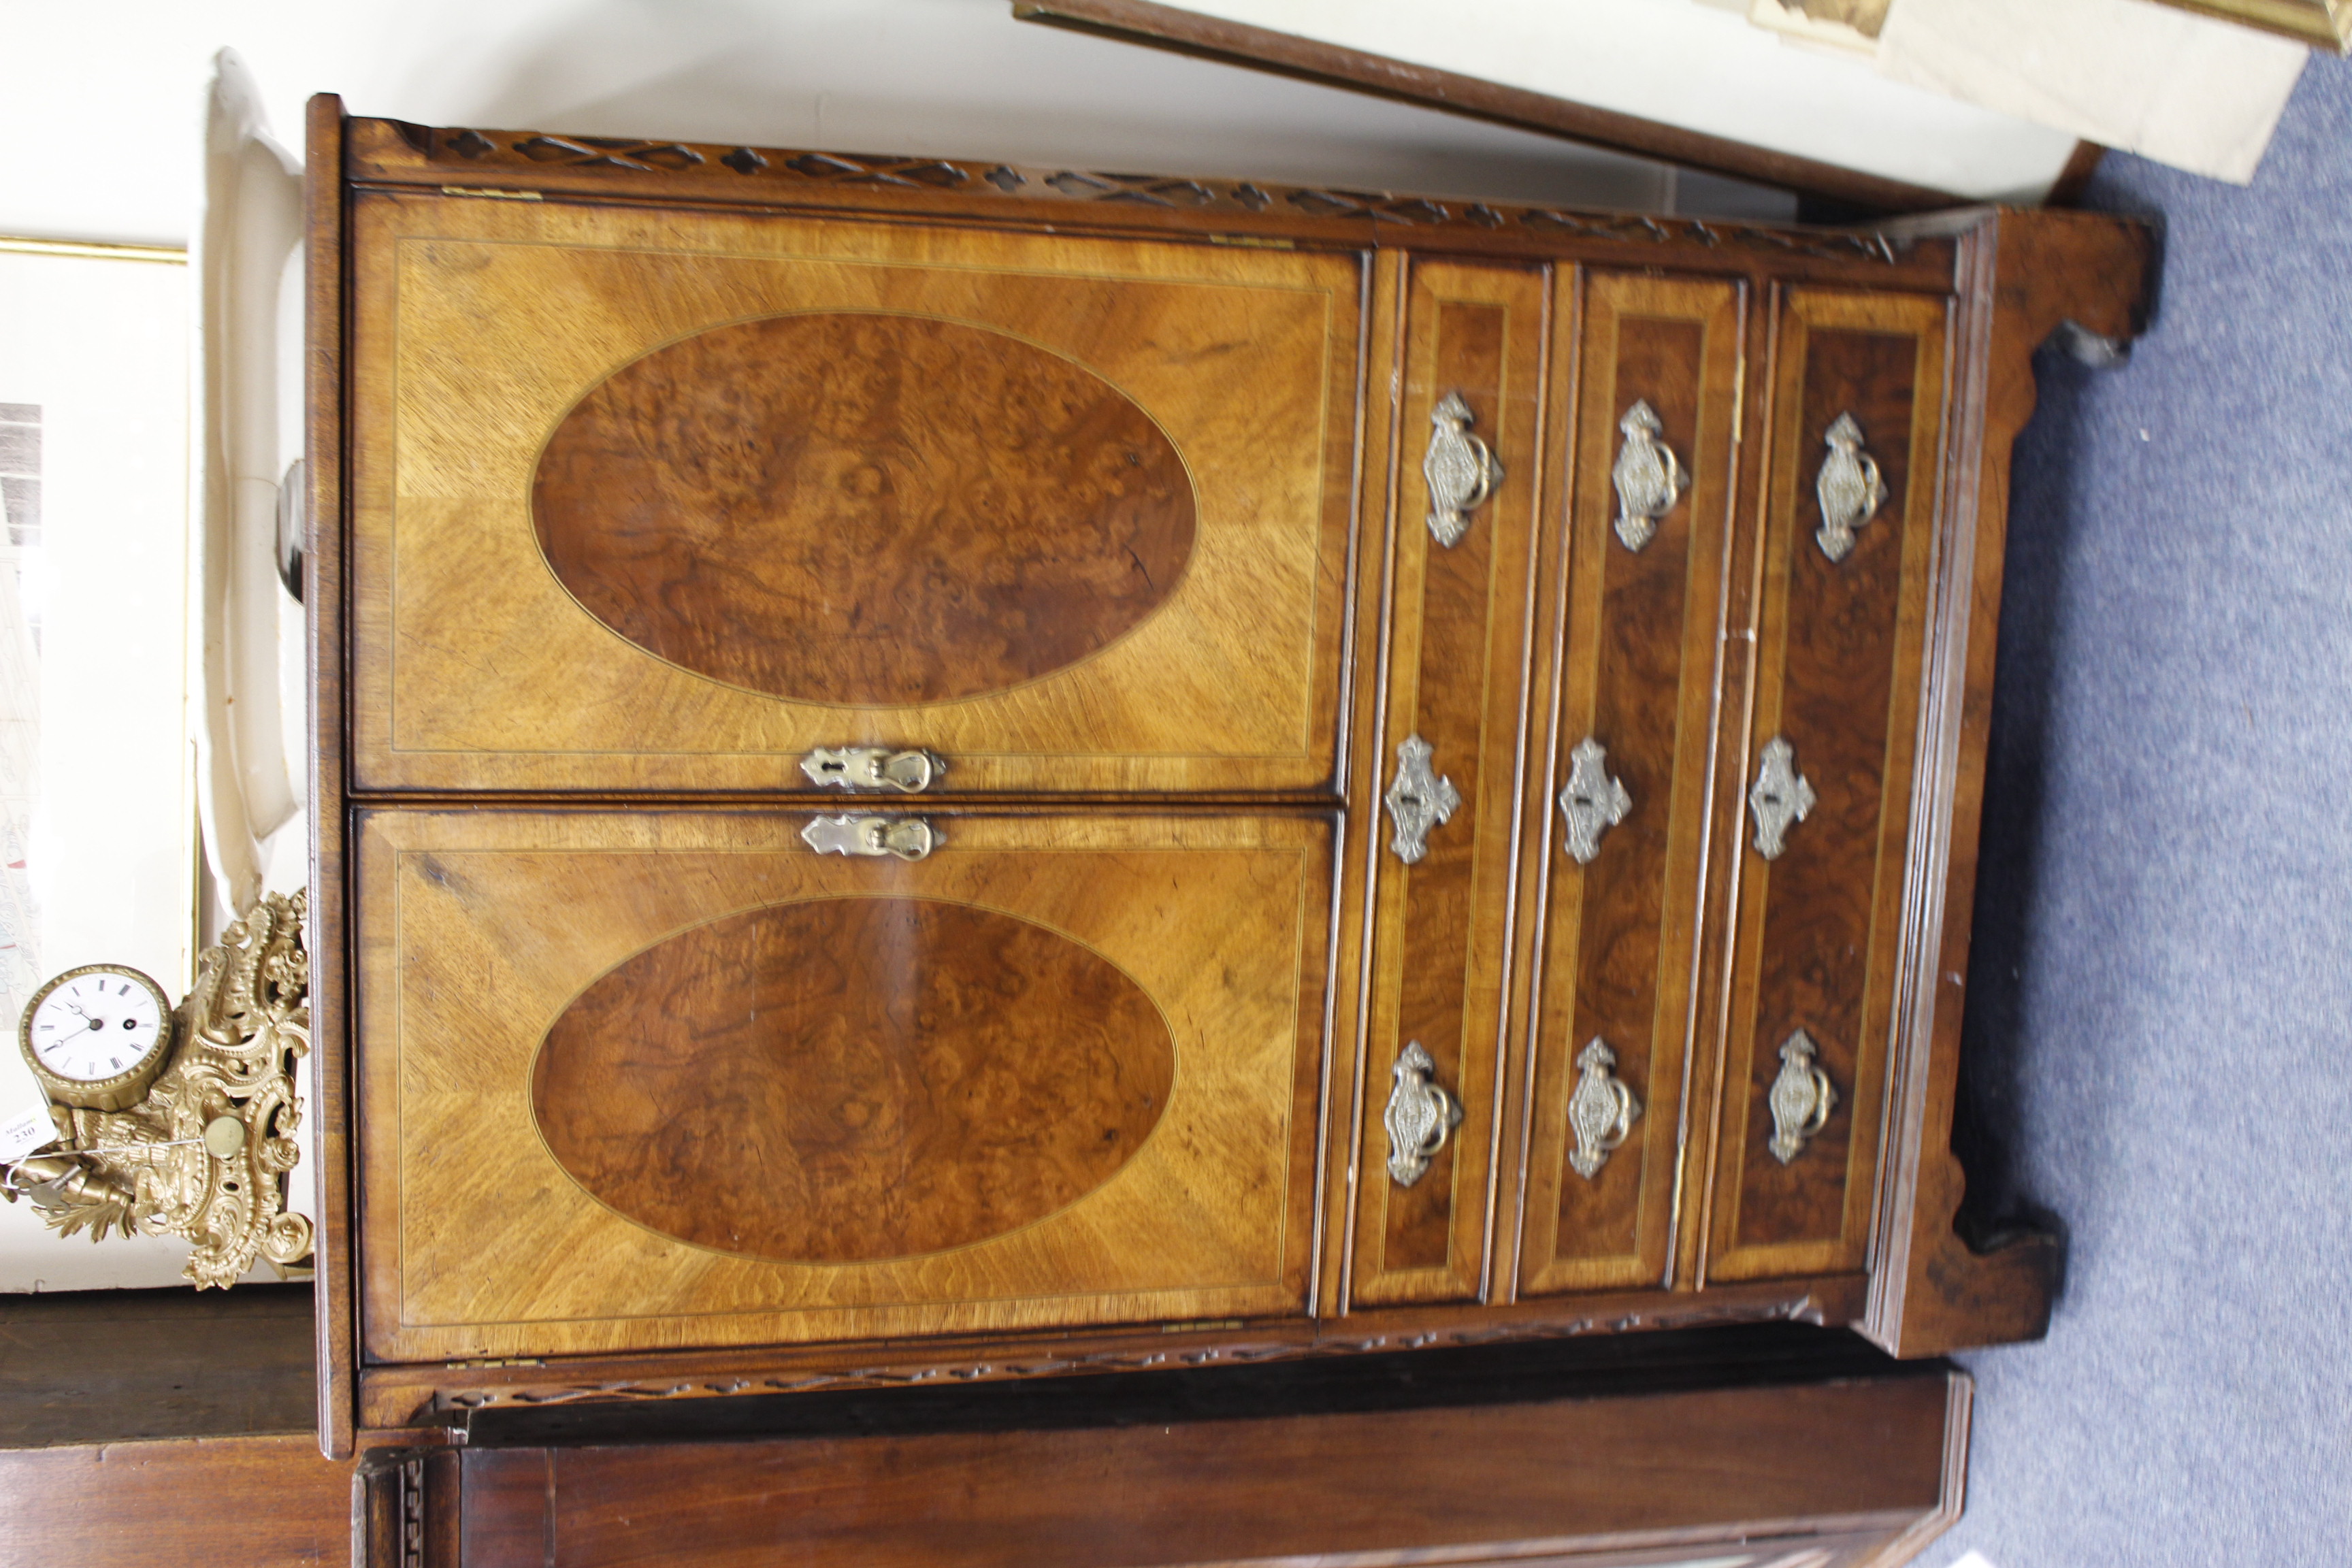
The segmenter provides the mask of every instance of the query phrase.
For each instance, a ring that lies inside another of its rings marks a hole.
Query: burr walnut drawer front
[[[821,748],[929,752],[947,766],[911,764],[934,791],[1312,790],[1331,784],[1359,383],[1360,257],[784,217],[367,193],[353,205],[352,459],[353,784],[379,790],[815,790],[801,763]]]
[[[358,858],[364,1333],[372,1355],[395,1363],[1301,1313],[1307,1308],[1332,826],[1323,816],[931,815],[920,858],[818,853],[805,815],[630,812],[373,811],[362,815]]]
[[[1547,280],[1544,268],[1414,260],[1407,268],[1400,439],[1391,492],[1396,499],[1381,776],[1365,792],[1381,821],[1370,868],[1370,1017],[1359,1148],[1352,1301],[1360,1304],[1477,1300],[1485,1284],[1501,1074],[1498,1056],[1515,784],[1512,740],[1524,675],[1528,560],[1540,484]]]
[[[1856,1270],[1867,1264],[1904,944],[1919,939],[1905,926],[1906,855],[1921,780],[1914,777],[1943,426],[1947,303],[1938,298],[1794,289],[1780,299],[1754,644],[1756,649],[1740,832],[1708,1278],[1736,1279]]]
[[[1526,1069],[1528,1159],[1519,1247],[1519,1290],[1526,1295],[1669,1283],[1680,1163],[1694,962],[1709,789],[1708,755],[1735,462],[1747,293],[1740,282],[1595,270],[1583,282],[1571,506],[1563,540],[1544,563],[1546,647],[1558,656],[1537,700],[1550,722],[1529,781],[1541,822],[1528,844],[1536,913]]]

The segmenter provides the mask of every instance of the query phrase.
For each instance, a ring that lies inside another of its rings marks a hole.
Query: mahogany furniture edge
[[[2044,207],[2065,209],[2076,207],[2108,149],[2100,143],[2084,140],[2079,142],[2043,200]]]
[[[689,1510],[719,1528],[691,1537],[711,1553],[681,1559],[703,1564],[740,1562],[747,1525],[766,1552],[798,1521],[811,1549],[829,1546],[805,1521],[843,1502],[906,1562],[966,1563],[992,1550],[1077,1549],[1079,1563],[1134,1560],[1101,1536],[1131,1505],[1116,1492],[1140,1468],[1148,1499],[1197,1514],[1188,1562],[1276,1531],[1355,1531],[1337,1560],[1363,1567],[1412,1562],[1523,1561],[1549,1548],[1625,1552],[1759,1538],[1832,1551],[1841,1564],[1906,1562],[1958,1516],[1968,1434],[1969,1378],[1950,1373],[1612,1392],[1502,1405],[1433,1403],[1373,1415],[1277,1412],[1174,1426],[1083,1418],[1042,1428],[908,1423],[871,1434],[576,1449],[450,1447],[437,1432],[375,1433],[352,1460],[324,1460],[299,1433],[71,1446],[0,1453],[0,1559],[130,1568],[197,1561],[352,1563],[358,1568],[443,1568],[513,1543],[521,1561],[545,1561],[559,1527],[567,1561],[609,1562],[631,1511]],[[1362,1454],[1393,1430],[1421,1436],[1438,1472],[1497,1463],[1478,1439],[1496,1413],[1517,1433],[1591,1439],[1596,1464],[1559,1465],[1557,1442],[1507,1447],[1503,1486],[1431,1489],[1428,1518],[1363,1520],[1353,1510],[1285,1510],[1301,1476],[1336,1500],[1391,1481]],[[982,1478],[1005,1469],[1065,1485],[937,1490],[941,1476]],[[937,1508],[907,1510],[888,1477],[892,1465],[941,1505],[959,1528],[941,1529]],[[1400,1528],[1448,1538],[1433,1548],[1387,1550],[1382,1532]],[[1097,1465],[1105,1448],[1113,1461],[1093,1485],[1068,1484],[1071,1463]],[[1041,1510],[1055,1530],[1022,1530],[1006,1510]],[[594,1482],[599,1472],[633,1497],[618,1510]],[[1197,1510],[1201,1483],[1220,1481],[1220,1510]],[[480,1533],[460,1539],[472,1513]]]
[[[1914,1560],[1931,1543],[1958,1523],[1965,1510],[1969,1438],[1972,1425],[1973,1379],[1969,1373],[1956,1368],[1948,1373],[1944,1468],[1939,1503],[1934,1511],[1919,1519],[1874,1555],[1858,1560],[1853,1568],[1896,1568]]]
[[[1166,1424],[1098,1411],[1066,1421],[918,1422],[761,1437],[579,1447],[524,1444],[372,1453],[355,1475],[354,1564],[432,1568],[459,1561],[633,1562],[650,1550],[708,1568],[768,1560],[782,1545],[811,1563],[972,1568],[1015,1561],[1072,1568],[1115,1561],[1181,1565],[1252,1559],[1376,1565],[1574,1559],[1732,1543],[1830,1549],[1820,1561],[1890,1565],[1909,1560],[1958,1517],[1971,1400],[1965,1373],[1719,1386],[1404,1407],[1250,1412]],[[1415,1487],[1398,1489],[1395,1461],[1407,1455]],[[692,1518],[690,1549],[665,1534]]]
[[[305,446],[308,480],[305,602],[310,644],[310,1009],[318,1120],[314,1175],[319,1231],[314,1286],[319,1360],[319,1436],[324,1455],[345,1459],[353,1450],[356,1342],[352,1269],[355,1260],[350,1136],[350,963],[345,875],[343,476],[343,116],[341,98],[324,92],[309,100],[304,186],[306,240]]]
[[[1955,363],[1976,367],[1952,398],[1937,584],[1929,632],[1916,783],[1918,842],[1949,847],[1914,867],[1932,895],[1916,900],[1897,1005],[1898,1055],[1888,1105],[1887,1176],[1870,1303],[1857,1327],[1893,1353],[1907,1358],[2043,1335],[2063,1251],[2057,1237],[2031,1231],[1979,1254],[1954,1229],[1967,1180],[1951,1147],[1991,701],[2012,448],[2038,400],[2032,362],[2036,349],[2063,329],[2115,359],[2145,325],[2157,261],[2155,231],[2136,220],[2053,210],[2000,209],[1982,217],[1963,239]],[[1977,450],[1974,468],[1958,458]]]
[[[1013,0],[1015,18],[1353,90],[1482,121],[1786,189],[1860,208],[1889,212],[1929,210],[1958,205],[1963,198],[1948,192],[1488,80],[1142,0]]]
[[[14,1563],[72,1563],[79,1568],[176,1568],[194,1563],[280,1564],[340,1563],[351,1527],[352,1467],[319,1457],[308,1434],[295,1433],[96,1444],[0,1451],[0,1561]],[[373,1560],[398,1564],[396,1556]]]
[[[1771,1321],[1840,1326],[1861,1315],[1865,1284],[1859,1275],[1794,1282],[1762,1282],[1666,1298],[1653,1290],[1633,1290],[1503,1307],[1479,1304],[1363,1312],[1322,1321],[1301,1318],[1251,1323],[1172,1324],[1085,1333],[892,1341],[477,1363],[416,1363],[362,1367],[359,1373],[359,1415],[362,1427],[416,1427],[459,1423],[475,1411],[507,1405],[545,1406],[583,1401],[651,1402],[852,1388],[874,1388],[1240,1364],[1337,1355]]]

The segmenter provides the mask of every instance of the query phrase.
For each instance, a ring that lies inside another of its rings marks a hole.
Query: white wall
[[[436,123],[954,155],[1633,207],[1661,205],[1669,195],[1655,166],[1405,105],[1012,20],[1006,0],[0,0],[0,32],[14,63],[0,107],[0,144],[13,149],[0,193],[0,233],[183,244],[188,234],[202,89],[214,51],[234,46],[263,88],[278,136],[299,153],[303,99],[320,89],[341,93],[351,112]]]
[[[42,409],[40,540],[0,570],[0,636],[23,641],[0,680],[12,717],[30,731],[30,758],[10,757],[0,814],[1,889],[28,917],[0,957],[0,1120],[39,1101],[39,1089],[20,1061],[16,1031],[21,1006],[38,982],[80,963],[122,962],[149,974],[176,999],[192,980],[194,889],[194,778],[186,723],[186,268],[171,262],[0,252],[0,401]],[[24,1200],[0,1207],[0,1291],[176,1284],[189,1246],[174,1239],[58,1239]],[[14,619],[27,610],[40,622],[38,649]]]

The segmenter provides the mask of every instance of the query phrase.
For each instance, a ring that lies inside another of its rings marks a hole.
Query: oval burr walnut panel
[[[540,457],[532,487],[536,537],[552,572],[585,610],[629,641],[687,669],[729,684],[801,701],[874,707],[943,702],[1001,690],[1059,671],[1113,644],[1168,603],[1183,577],[1196,531],[1196,498],[1181,456],[1152,419],[1120,390],[1080,364],[1002,331],[919,315],[835,310],[773,317],[709,328],[647,353],[603,380],[563,416]]]
[[[1175,1044],[1161,1013],[1135,980],[1089,948],[1028,920],[965,904],[907,897],[847,897],[769,906],[709,921],[646,948],[590,984],[551,1027],[532,1066],[532,1114],[556,1161],[593,1196],[664,1236],[727,1252],[778,1261],[838,1264],[928,1254],[997,1237],[1064,1208],[1111,1179],[1139,1151],[1169,1104]]]

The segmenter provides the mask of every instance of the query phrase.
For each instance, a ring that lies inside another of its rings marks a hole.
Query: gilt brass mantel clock
[[[27,1004],[19,1025],[19,1047],[35,1077],[54,1104],[100,1110],[120,1110],[139,1101],[163,1070],[176,1038],[176,1015],[161,986],[143,973],[120,965],[94,964],[71,969],[44,984]]]
[[[281,1266],[307,1260],[313,1246],[311,1222],[285,1209],[284,1177],[299,1160],[293,1063],[309,1051],[308,956],[301,941],[306,895],[268,895],[199,958],[194,985],[176,1009],[156,981],[128,966],[101,963],[71,969],[42,984],[25,1009],[18,1031],[21,1053],[49,1100],[57,1138],[0,1171],[0,1197],[26,1196],[58,1234],[178,1236],[195,1244],[184,1273],[197,1286],[229,1286],[261,1258]]]

